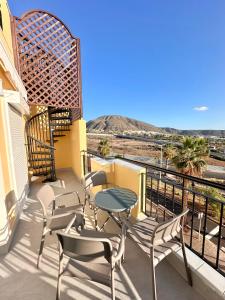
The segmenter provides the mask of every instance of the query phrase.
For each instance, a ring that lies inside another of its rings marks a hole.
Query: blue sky
[[[158,126],[165,126],[183,129],[225,129],[225,0],[219,0],[125,0],[65,0],[61,1],[45,0],[9,0],[12,13],[19,16],[28,9],[37,8],[47,10],[56,15],[68,25],[74,35],[81,39],[82,74],[84,116],[86,120],[109,114],[123,115],[151,123]]]

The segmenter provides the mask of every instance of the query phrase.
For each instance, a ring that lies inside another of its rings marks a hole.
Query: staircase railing
[[[27,157],[29,162],[29,166],[33,169],[33,175],[42,176],[46,176],[48,181],[56,181],[55,165],[54,148],[53,135],[53,131],[50,126],[49,119],[49,109],[47,109],[42,112],[37,114],[27,121],[26,126],[26,136],[27,144],[26,142],[27,153]]]

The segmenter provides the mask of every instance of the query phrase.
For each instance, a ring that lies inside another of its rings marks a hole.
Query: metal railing
[[[72,114],[70,109],[64,108],[47,107],[45,110],[35,115],[29,119],[26,123],[26,142],[27,156],[29,163],[29,168],[35,176],[44,176],[46,177],[45,181],[56,181],[55,158],[55,152],[54,143],[58,141],[54,138],[59,138],[65,136],[65,132],[70,131],[70,126],[72,123]]]
[[[54,144],[52,143],[53,137],[53,132],[50,127],[49,112],[48,108],[43,111],[35,115],[29,119],[26,123],[26,129],[25,127],[26,135],[26,144],[27,158],[29,162],[29,168],[33,169],[33,175],[41,176],[39,175],[48,176],[53,180],[56,178],[55,173],[54,148]]]
[[[175,214],[179,214],[185,206],[188,206],[189,212],[185,228],[185,242],[187,247],[218,271],[225,276],[225,189],[225,185],[200,178],[182,174],[178,172],[153,165],[121,157],[120,159],[142,166],[146,169],[146,198],[141,205],[143,212],[147,215],[156,218],[159,222],[171,217]],[[88,151],[88,156],[101,156],[94,151]]]

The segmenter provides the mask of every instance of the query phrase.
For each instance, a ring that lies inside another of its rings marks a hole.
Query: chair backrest
[[[50,204],[54,202],[55,198],[54,192],[51,186],[47,185],[43,185],[39,190],[37,193],[37,197],[40,202],[42,206],[44,216],[47,217],[47,211],[50,205]]]
[[[162,244],[169,241],[170,240],[176,236],[180,231],[183,225],[183,221],[189,210],[187,209],[177,216],[158,225],[155,228],[152,235],[152,239],[151,242],[154,246]]]
[[[84,179],[84,184],[85,190],[89,190],[93,187],[101,185],[106,185],[107,183],[107,177],[105,172],[103,171],[96,171],[87,174]]]
[[[106,238],[99,238],[89,237],[72,234],[66,234],[59,231],[57,234],[63,254],[69,257],[77,259],[81,261],[90,262],[97,260],[100,258],[105,258],[110,264],[112,253],[112,246],[110,241]]]

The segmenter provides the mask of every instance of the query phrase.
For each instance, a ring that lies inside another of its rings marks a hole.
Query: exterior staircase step
[[[52,136],[57,137],[63,137],[67,135],[59,134],[55,134]],[[62,129],[62,131],[63,131],[63,130]]]
[[[51,155],[51,154],[50,150],[49,152],[45,151],[35,151],[30,153],[33,155]]]
[[[54,143],[58,142],[60,140],[53,140]],[[47,140],[47,142],[50,142],[50,140]]]
[[[40,165],[32,166],[33,169],[39,169],[48,168],[52,166],[52,164],[44,164]]]
[[[69,122],[65,123],[50,123],[50,126],[56,127],[59,126],[68,126],[72,125],[72,122]]]
[[[46,176],[52,173],[50,172],[52,171],[48,171],[44,172],[35,172],[34,171],[33,176]]]
[[[60,116],[56,117],[50,117],[50,120],[70,120],[72,119],[68,116]]]
[[[47,145],[37,145],[38,148],[49,149],[50,145],[49,146]]]
[[[29,162],[33,162],[44,161],[51,161],[54,159],[47,157],[49,158],[42,158],[30,159]]]
[[[56,181],[56,176],[54,173],[53,164],[55,158],[54,151],[54,147],[51,147],[52,142],[50,139],[50,135],[47,135],[47,137],[43,136],[38,136],[40,137],[33,139],[37,142],[34,148],[30,147],[28,150],[29,161],[28,162],[28,168],[33,174],[33,176],[44,176],[46,182],[51,181]],[[53,135],[53,143],[58,142],[60,137],[66,136],[68,130],[69,131],[72,124],[72,118],[71,109],[67,108],[63,108],[49,107],[44,114],[49,122],[46,126],[46,133],[48,130],[52,130]],[[28,131],[32,138],[32,133],[33,127],[31,127],[30,131],[32,132]],[[37,125],[37,130],[42,124]],[[49,127],[47,126],[49,123]]]
[[[70,110],[65,108],[59,108],[61,109],[57,108],[55,109],[51,109],[49,112],[50,114],[63,113],[65,112],[70,113]]]

